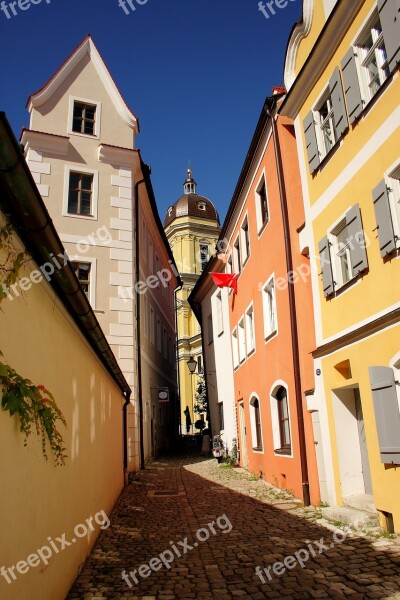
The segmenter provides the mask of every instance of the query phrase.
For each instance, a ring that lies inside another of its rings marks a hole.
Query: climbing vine
[[[24,445],[27,446],[27,439],[34,430],[41,439],[42,453],[46,460],[48,459],[47,446],[47,441],[53,453],[56,466],[65,464],[66,457],[63,438],[57,427],[58,420],[66,427],[66,422],[51,393],[42,385],[37,386],[31,381],[22,377],[10,366],[0,360],[0,378],[1,404],[2,410],[8,411],[12,418],[15,414],[19,420],[20,431],[24,434]],[[21,267],[30,260],[28,253],[17,251],[13,242],[13,229],[11,223],[7,223],[0,228],[0,310],[2,310],[1,303],[8,295],[10,286],[18,280]],[[0,357],[4,357],[1,350]]]

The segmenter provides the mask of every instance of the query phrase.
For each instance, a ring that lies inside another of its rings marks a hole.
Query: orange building
[[[311,352],[315,347],[309,256],[307,247],[300,250],[299,235],[304,225],[303,203],[293,121],[279,115],[279,105],[284,91],[278,88],[272,97],[267,98],[219,238],[227,245],[226,273],[238,273],[238,293],[229,293],[229,307],[235,399],[241,465],[275,485],[291,490],[306,503],[318,504],[320,500],[313,429],[318,432],[318,420],[313,423],[312,413],[307,409],[307,396],[313,394],[314,378]]]

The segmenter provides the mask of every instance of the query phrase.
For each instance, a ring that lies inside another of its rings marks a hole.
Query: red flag
[[[212,277],[215,284],[216,285],[221,288],[226,287],[233,289],[235,294],[237,294],[237,284],[238,274],[230,274],[210,273]]]

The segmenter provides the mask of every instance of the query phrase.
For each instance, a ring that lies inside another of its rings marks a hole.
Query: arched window
[[[289,453],[291,450],[291,434],[290,430],[289,409],[288,405],[287,392],[285,388],[282,385],[277,391],[275,397],[276,397],[278,412],[279,427],[280,437],[280,447],[278,450]]]
[[[258,398],[254,397],[250,400],[250,418],[251,424],[252,442],[252,446],[254,450],[261,451],[263,448],[262,441],[261,422],[260,407]]]

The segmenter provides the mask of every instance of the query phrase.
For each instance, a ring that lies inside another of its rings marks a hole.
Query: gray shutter
[[[314,118],[311,110],[303,122],[305,137],[310,173],[314,173],[320,163],[316,133]]]
[[[393,252],[396,248],[396,240],[394,232],[388,192],[385,180],[382,180],[376,188],[372,191],[373,197],[375,214],[378,232],[378,236],[381,255],[383,257]]]
[[[363,104],[361,94],[355,57],[353,48],[351,47],[341,62],[341,66],[345,93],[350,125],[359,117],[363,110]]]
[[[334,283],[332,271],[331,258],[328,238],[326,236],[319,242],[319,252],[322,271],[322,279],[324,295],[326,297],[333,293],[334,289]]]
[[[348,121],[344,98],[341,78],[339,69],[336,68],[329,82],[329,86],[330,90],[333,108],[334,120],[337,137],[337,140],[340,140],[344,133],[348,128]]]
[[[350,253],[351,264],[353,276],[357,275],[361,272],[368,268],[368,261],[365,246],[365,242],[361,217],[360,209],[358,204],[356,204],[346,213],[346,224],[351,252]]]
[[[390,72],[393,72],[400,61],[400,0],[378,0],[378,7],[385,45],[389,66]]]
[[[374,367],[369,367],[369,374],[373,399],[376,423],[382,463],[389,463],[400,464],[400,413],[396,390],[393,368],[376,366]]]

